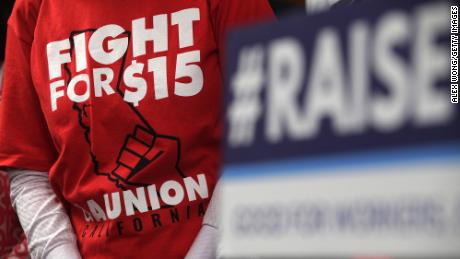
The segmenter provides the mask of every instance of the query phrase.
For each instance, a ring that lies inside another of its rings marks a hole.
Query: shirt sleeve
[[[53,164],[57,157],[57,152],[53,144],[32,80],[30,65],[31,47],[33,39],[34,17],[33,9],[30,5],[30,1],[18,0],[9,21],[8,26],[6,49],[6,54],[4,66],[3,86],[1,92],[2,98],[0,102],[0,169],[5,167],[27,169],[39,171],[48,171]]]
[[[267,0],[210,0],[211,16],[217,43],[220,49],[225,49],[225,44],[227,32],[232,29],[255,22],[270,20],[274,20],[275,16],[271,7]]]
[[[60,259],[60,258],[73,259],[80,259],[76,238],[69,218],[63,206],[58,200],[51,187],[46,172],[39,172],[24,170],[11,170],[8,174],[11,184],[11,189],[10,193],[12,204],[17,214],[28,240],[28,249],[32,258]]]
[[[218,215],[219,217],[220,191],[221,193],[220,182],[216,186],[204,217],[201,229],[192,246],[184,259],[210,259],[217,258],[218,253],[219,221]]]
[[[203,225],[200,231],[191,248],[184,259],[213,259],[217,258],[217,246],[218,234],[219,234],[217,229],[208,225]]]

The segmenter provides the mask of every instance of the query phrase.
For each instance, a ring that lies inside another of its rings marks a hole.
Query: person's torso
[[[186,253],[200,227],[200,222],[215,185],[219,163],[220,109],[222,86],[219,60],[207,0],[134,1],[108,0],[51,1],[43,0],[38,17],[31,57],[34,84],[54,143],[60,154],[50,173],[50,182],[67,203],[82,253],[87,258],[179,258]]]

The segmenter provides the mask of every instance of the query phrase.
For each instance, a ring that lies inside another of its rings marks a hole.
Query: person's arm
[[[213,29],[215,33],[217,45],[219,49],[219,55],[221,56],[221,62],[225,62],[222,57],[225,57],[225,44],[228,31],[234,28],[256,22],[275,19],[274,13],[267,0],[249,0],[245,1],[235,0],[208,0],[211,8],[211,17]],[[185,258],[188,259],[213,259],[217,257],[218,235],[218,209],[219,199],[218,195],[219,191],[217,186],[205,215],[201,229],[192,246]]]
[[[48,177],[47,173],[27,170],[9,170],[8,173],[11,191],[10,190],[12,204],[17,214],[28,240],[28,249],[32,258],[60,259],[60,258],[73,259],[77,259],[81,258],[79,254],[75,236],[68,216],[62,205],[58,200],[49,183]]]
[[[211,200],[204,217],[201,229],[192,246],[184,259],[213,259],[217,258],[217,249],[219,233],[218,230],[218,206],[220,198],[219,197],[219,190],[217,186]]]
[[[76,244],[75,239],[69,219],[62,205],[57,201],[56,196],[49,185],[48,176],[48,172],[57,158],[58,154],[48,129],[33,82],[30,62],[31,58],[31,51],[34,41],[34,35],[36,20],[39,15],[41,0],[16,0],[15,6],[8,22],[5,63],[0,105],[0,169],[21,168],[29,170],[13,170],[9,176],[11,180],[11,193],[14,206],[28,238],[29,248],[32,258],[80,258],[75,252]]]

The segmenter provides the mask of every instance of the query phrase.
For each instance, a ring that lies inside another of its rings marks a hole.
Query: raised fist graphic
[[[141,186],[146,185],[147,179],[140,172],[150,164],[154,162],[157,168],[170,168],[174,164],[174,169],[181,177],[186,178],[179,166],[180,156],[180,143],[179,139],[170,136],[160,135],[141,126],[137,125],[134,130],[133,134],[126,137],[125,142],[121,149],[116,161],[117,165],[115,169],[110,173],[109,178],[117,183],[117,185],[123,188],[127,185],[132,185]]]

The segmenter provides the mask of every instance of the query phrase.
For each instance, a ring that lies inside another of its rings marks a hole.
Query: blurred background
[[[276,23],[248,27],[230,35],[227,67],[225,160],[221,186],[221,253],[226,258],[460,258],[460,111],[458,103],[458,2],[441,0],[381,1],[376,0],[324,1],[307,0],[304,7],[308,15],[298,15],[290,8],[277,11],[282,18]]]
[[[1,48],[0,55],[0,60],[3,61],[4,59],[4,54],[6,35],[6,23],[14,3],[14,1],[10,0],[4,0],[6,1],[2,1],[0,8],[0,34],[0,50]]]

